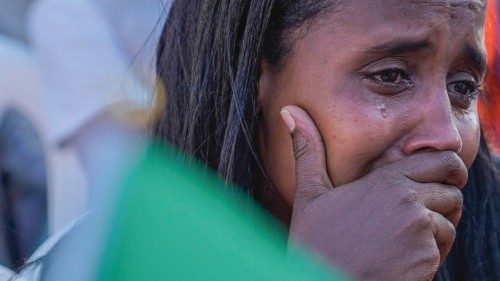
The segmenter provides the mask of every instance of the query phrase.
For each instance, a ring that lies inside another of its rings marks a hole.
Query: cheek
[[[370,170],[374,160],[378,159],[394,142],[398,137],[396,133],[400,131],[394,129],[393,117],[389,116],[387,112],[381,107],[376,104],[367,104],[351,103],[347,106],[341,107],[335,107],[332,111],[332,120],[338,120],[335,122],[330,122],[326,124],[318,118],[318,127],[319,127],[324,139],[327,157],[327,166],[328,172],[335,186],[343,185],[356,180],[367,174]]]
[[[347,81],[334,81],[336,85],[345,85],[341,87],[336,87],[333,95],[332,88],[320,82],[329,80],[324,78],[312,83],[302,83],[286,89],[279,89],[277,98],[267,101],[262,108],[262,115],[259,133],[260,139],[260,156],[264,163],[265,168],[274,186],[289,204],[293,202],[295,190],[295,169],[291,138],[281,118],[279,112],[282,107],[289,104],[300,106],[307,112],[316,124],[324,142],[327,163],[326,168],[333,184],[339,186],[357,180],[368,173],[374,160],[380,157],[399,137],[401,120],[399,114],[382,98],[366,98],[373,96],[365,94],[358,84]]]
[[[480,127],[478,117],[475,111],[460,118],[457,122],[457,128],[459,131],[462,141],[462,149],[459,154],[462,159],[467,167],[470,168],[475,160],[479,148],[480,140]]]

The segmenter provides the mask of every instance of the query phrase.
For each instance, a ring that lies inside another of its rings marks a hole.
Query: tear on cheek
[[[387,118],[388,116],[387,109],[385,108],[381,108],[380,111],[381,115],[383,118]]]
[[[386,106],[383,104],[377,106],[377,110],[380,112],[380,116],[385,119],[386,118],[388,117],[388,114]]]

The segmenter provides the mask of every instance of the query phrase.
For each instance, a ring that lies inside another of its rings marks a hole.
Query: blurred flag
[[[263,280],[344,280],[326,266],[322,266],[297,253],[287,253],[287,242],[286,231],[263,210],[253,204],[252,200],[220,182],[212,173],[180,156],[175,151],[154,146],[137,168],[130,173],[127,181],[117,196],[103,196],[106,206],[99,208],[85,221],[55,247],[43,268],[43,280],[102,280],[106,281],[149,280]]]

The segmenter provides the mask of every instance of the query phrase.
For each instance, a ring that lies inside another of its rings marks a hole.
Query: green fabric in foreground
[[[277,224],[247,198],[223,184],[211,173],[195,164],[187,163],[174,150],[151,148],[145,158],[130,176],[122,192],[106,249],[97,280],[115,281],[138,280],[284,280],[288,281],[301,280],[345,280],[325,267],[312,262],[303,255],[295,254],[286,254],[286,242],[285,231],[276,226]]]

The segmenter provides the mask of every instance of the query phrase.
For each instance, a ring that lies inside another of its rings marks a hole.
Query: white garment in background
[[[39,84],[35,69],[35,65],[29,50],[25,43],[10,37],[6,36],[0,34],[0,116],[6,107],[12,107],[16,108],[25,114],[29,119],[34,121],[39,128],[44,125],[43,118],[43,111],[39,105],[40,101],[37,93]]]
[[[104,173],[99,170],[113,148],[120,149],[121,145],[104,144],[96,149],[95,143],[82,143],[71,139],[83,132],[91,132],[83,139],[106,140],[115,138],[116,132],[111,128],[100,138],[94,134],[103,134],[102,130],[89,130],[89,127],[102,128],[100,122],[108,122],[101,119],[113,105],[126,103],[130,109],[143,109],[150,105],[153,91],[156,46],[165,16],[161,0],[37,0],[30,11],[28,23],[28,33],[38,68],[40,77],[42,105],[46,113],[48,152],[51,155],[59,154],[65,156],[54,159],[51,165],[56,167],[52,198],[50,232],[59,230],[76,217],[73,206],[81,206],[83,201],[89,197],[87,187],[85,195],[74,191],[71,173],[83,176],[87,185],[95,184],[91,175]],[[88,147],[92,147],[94,153],[85,159],[75,157],[77,151],[85,151]],[[66,171],[61,173],[67,163],[82,166],[83,170]],[[71,145],[61,146],[69,141]],[[90,167],[95,169],[89,172]]]
[[[49,140],[59,144],[73,135],[87,122],[107,109],[111,105],[127,101],[132,109],[141,109],[150,105],[153,89],[152,85],[154,68],[155,47],[161,28],[161,22],[155,32],[156,24],[163,14],[163,9],[159,0],[125,0],[121,1],[99,0],[41,0],[35,4],[30,16],[29,31],[35,54],[39,64],[43,90],[42,92],[43,104],[47,110],[48,121],[51,125],[49,129]],[[143,41],[148,39],[149,34],[153,34],[146,45]]]
[[[25,20],[26,12],[29,6],[32,2],[37,0],[0,0],[0,33],[17,39],[18,40],[25,40]]]
[[[12,38],[0,35],[0,117],[5,109],[14,108],[20,111],[31,121],[41,137],[45,149],[48,181],[48,198],[49,232],[55,231],[85,212],[85,202],[87,197],[85,181],[79,164],[71,148],[59,149],[47,143],[47,131],[50,123],[46,121],[45,110],[40,106],[41,102],[39,83],[36,67],[30,48],[25,43]]]
[[[135,58],[133,65],[135,72],[140,76],[143,81],[152,83],[151,78],[155,78],[155,66],[154,64],[159,36],[169,9],[170,0],[89,0],[94,3],[104,15],[115,31],[123,51],[131,58]]]

